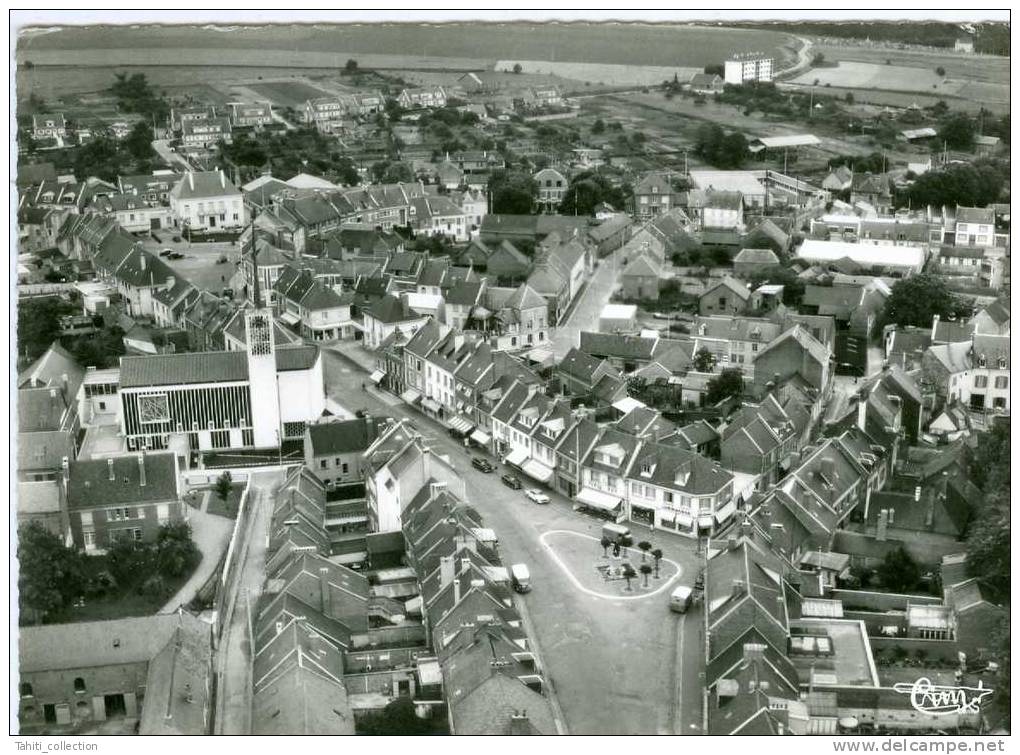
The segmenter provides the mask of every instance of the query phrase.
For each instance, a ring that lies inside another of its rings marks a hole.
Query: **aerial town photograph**
[[[814,736],[825,748],[914,737],[1001,753],[1010,727],[1010,19],[1008,11],[709,12],[435,11],[205,12],[11,11],[10,312],[10,733],[30,750],[112,748],[111,735],[545,735]]]

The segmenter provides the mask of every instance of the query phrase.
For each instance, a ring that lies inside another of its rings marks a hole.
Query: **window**
[[[987,376],[981,375],[977,375],[974,379],[974,388],[986,388],[988,380]]]
[[[341,466],[341,471],[343,474],[347,474],[349,470],[349,465],[346,463],[342,463]]]
[[[21,683],[19,688],[21,697],[29,697],[33,696],[33,689],[31,683]]]
[[[83,541],[86,549],[90,549],[95,547],[95,532],[90,530],[83,530]]]
[[[995,397],[993,400],[993,408],[998,409],[1004,410],[1006,407],[1006,397]]]
[[[73,682],[74,690],[77,693],[84,693],[86,690],[85,680],[81,677],[76,677]]]
[[[328,467],[328,459],[321,459],[319,463],[319,468],[322,469],[327,469]]]
[[[995,389],[1004,389],[1008,387],[1008,376],[997,376],[995,379]]]

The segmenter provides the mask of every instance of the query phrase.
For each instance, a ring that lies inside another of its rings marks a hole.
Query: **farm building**
[[[751,141],[748,148],[751,153],[757,154],[775,150],[783,150],[794,149],[806,146],[817,146],[821,143],[817,136],[810,134],[770,137],[761,137]]]

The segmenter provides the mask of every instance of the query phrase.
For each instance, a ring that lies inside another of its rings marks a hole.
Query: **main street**
[[[652,582],[648,591],[636,587],[632,594],[597,595],[580,589],[558,562],[566,560],[592,570],[600,554],[601,521],[573,511],[570,500],[550,490],[551,504],[540,506],[499,482],[502,470],[486,475],[470,467],[470,454],[439,425],[387,393],[371,388],[364,390],[365,372],[334,351],[325,351],[325,380],[330,398],[352,409],[364,409],[373,415],[412,419],[435,451],[449,457],[465,481],[470,504],[478,510],[498,535],[504,564],[527,563],[532,574],[533,590],[519,600],[523,611],[533,628],[540,655],[570,734],[649,734],[698,733],[701,721],[702,615],[697,609],[683,616],[669,611],[669,593],[673,584],[691,584],[700,562],[693,543],[670,533],[634,528],[635,542],[646,539],[682,568],[678,581],[667,584]],[[556,531],[556,554],[541,539],[544,534]]]

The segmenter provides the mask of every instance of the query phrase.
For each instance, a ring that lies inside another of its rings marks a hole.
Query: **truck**
[[[518,563],[520,564],[513,564],[510,569],[511,579],[511,584],[514,590],[519,593],[527,593],[531,590],[530,575],[527,565]]]
[[[670,598],[670,610],[679,613],[686,613],[692,602],[693,590],[689,587],[680,585],[672,591]]]
[[[602,528],[602,536],[608,539],[611,543],[615,544],[619,542],[623,537],[627,537],[631,535],[630,529],[622,525],[611,523],[605,523]]]

